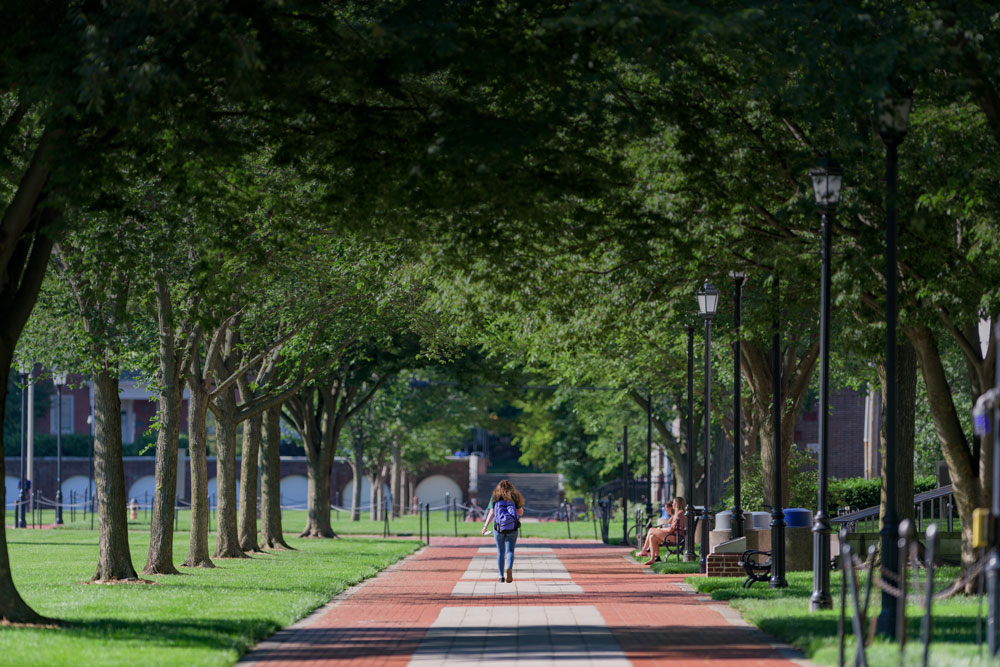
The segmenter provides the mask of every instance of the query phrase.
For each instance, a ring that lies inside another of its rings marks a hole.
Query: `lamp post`
[[[741,340],[740,336],[741,318],[742,288],[746,280],[745,272],[731,272],[731,276],[734,280],[734,320],[735,330],[734,359],[734,392],[733,403],[734,425],[734,454],[733,469],[734,491],[734,506],[732,511],[731,528],[731,538],[736,539],[744,536],[744,523],[743,510],[741,506]]]
[[[699,572],[703,573],[707,572],[707,559],[709,547],[710,502],[711,470],[710,462],[711,454],[711,366],[710,362],[711,340],[711,321],[714,317],[717,309],[719,294],[719,290],[706,280],[704,284],[697,294],[700,314],[705,323],[705,354],[704,367],[705,389],[704,427],[705,431],[705,461],[704,470],[705,484],[701,531],[701,551],[699,563]]]
[[[693,419],[693,352],[694,330],[693,325],[687,325],[687,413],[686,417],[687,425],[687,461],[685,527],[685,544],[684,561],[693,562],[696,558],[694,547],[694,523],[695,519],[694,502],[694,467],[695,457]]]
[[[973,432],[982,438],[982,446],[987,447],[987,436],[992,436],[992,476],[994,483],[992,487],[990,512],[989,516],[991,537],[986,568],[988,606],[986,633],[990,654],[995,657],[1000,651],[1000,529],[1000,485],[995,481],[1000,479],[1000,355],[995,355],[995,386],[978,398],[973,411]],[[1000,323],[997,323],[994,332],[996,343],[1000,345]]]
[[[772,418],[773,432],[773,464],[773,483],[772,512],[770,525],[771,531],[771,555],[772,566],[769,584],[770,588],[783,588],[789,586],[785,577],[785,525],[782,502],[782,471],[781,458],[782,450],[781,421],[782,403],[781,380],[781,352],[779,318],[780,302],[780,289],[779,276],[774,274],[774,310],[772,351],[773,414]]]
[[[55,511],[55,525],[63,525],[62,501],[63,501],[61,486],[61,463],[62,453],[61,440],[62,428],[61,391],[66,382],[66,375],[64,372],[54,371],[52,377],[57,393],[57,418],[56,422],[57,448],[57,461],[55,501],[56,506]]]
[[[647,471],[648,469],[647,477],[646,494],[647,498],[646,505],[647,526],[649,524],[653,514],[652,495],[652,478],[653,474],[652,443],[652,400],[651,393],[647,393]]]
[[[839,202],[843,173],[839,165],[828,157],[824,157],[819,166],[810,172],[813,184],[815,202],[821,214],[821,234],[822,238],[821,261],[820,332],[819,419],[818,489],[817,510],[813,527],[813,590],[809,607],[813,612],[833,607],[829,581],[830,537],[831,528],[828,510],[828,469],[829,447],[828,438],[829,386],[830,300],[832,217]]]
[[[628,428],[626,424],[623,428],[623,439],[622,443],[623,451],[623,463],[622,468],[623,482],[622,486],[623,492],[623,498],[622,502],[623,512],[623,544],[628,545]]]
[[[20,442],[20,469],[18,503],[15,513],[15,525],[20,528],[26,528],[26,511],[28,495],[26,485],[25,454],[27,419],[27,383],[31,370],[31,366],[25,363],[18,365],[18,374],[21,381],[21,409]]]
[[[886,383],[885,433],[886,439],[883,478],[885,487],[886,507],[880,532],[882,569],[896,574],[899,570],[899,558],[897,546],[899,517],[896,501],[897,388],[896,383],[897,352],[896,347],[897,313],[897,201],[898,147],[908,131],[908,120],[912,99],[908,96],[882,98],[877,105],[876,114],[877,129],[886,149],[886,349],[885,357]],[[878,633],[891,638],[897,638],[897,603],[890,593],[882,591],[882,606],[877,623]]]

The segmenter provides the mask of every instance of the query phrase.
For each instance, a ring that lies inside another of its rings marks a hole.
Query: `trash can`
[[[784,518],[787,527],[803,528],[808,528],[812,526],[813,520],[812,511],[804,508],[786,508],[784,511]]]
[[[757,530],[768,529],[770,525],[771,515],[767,512],[756,511],[751,513],[752,519],[752,527]]]

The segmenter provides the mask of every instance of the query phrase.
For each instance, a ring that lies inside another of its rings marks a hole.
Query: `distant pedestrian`
[[[133,520],[137,520],[138,514],[139,505],[136,498],[132,497],[129,503],[130,519]]]
[[[490,522],[493,521],[493,533],[497,548],[497,563],[500,582],[512,583],[513,579],[512,572],[515,546],[520,525],[519,517],[524,513],[524,498],[509,480],[501,480],[496,487],[487,508],[487,515],[481,532],[485,536],[490,529]]]

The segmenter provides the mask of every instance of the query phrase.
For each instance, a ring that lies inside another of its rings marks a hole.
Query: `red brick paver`
[[[758,665],[764,667],[793,665],[756,632],[729,624],[714,607],[722,603],[702,601],[678,587],[684,575],[649,576],[643,567],[626,560],[626,550],[593,542],[521,539],[517,546],[550,546],[582,590],[583,594],[501,595],[484,597],[451,596],[452,591],[480,547],[493,545],[489,538],[434,538],[433,544],[331,603],[300,623],[281,631],[249,653],[243,661],[266,667],[293,665],[406,665],[444,607],[483,607],[501,605],[536,606],[591,605],[596,607],[629,660],[642,665],[686,665],[723,664]]]

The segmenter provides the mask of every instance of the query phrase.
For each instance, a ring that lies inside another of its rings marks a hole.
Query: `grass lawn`
[[[0,663],[23,665],[231,665],[252,645],[309,613],[349,586],[371,576],[418,548],[420,542],[357,538],[337,540],[289,540],[298,551],[269,553],[244,560],[218,560],[216,569],[185,569],[182,576],[152,576],[158,584],[85,585],[96,569],[97,532],[67,529],[37,530],[8,530],[7,537],[15,582],[24,599],[41,614],[71,622],[68,628],[52,629],[0,628]],[[137,570],[143,565],[148,545],[148,533],[137,530],[130,533],[133,561]],[[180,563],[186,555],[188,536],[179,533],[175,546],[175,561]]]
[[[786,575],[790,586],[786,589],[770,589],[764,584],[756,584],[748,590],[741,589],[742,578],[718,578],[690,577],[685,580],[702,593],[709,593],[713,599],[726,600],[749,621],[766,632],[802,650],[811,659],[821,664],[836,665],[838,660],[837,627],[839,608],[840,572],[831,572],[831,589],[836,610],[812,613],[808,609],[812,586],[812,572],[793,572]],[[976,616],[978,612],[978,598],[955,597],[937,602],[933,606],[933,629],[929,663],[933,665],[977,665],[996,664],[980,656],[976,643]],[[921,665],[920,621],[923,611],[918,605],[909,605],[907,609],[907,647],[905,664]],[[898,645],[877,639],[867,650],[869,665],[899,665]],[[941,568],[936,579],[936,588],[941,589],[957,577],[959,568]],[[849,615],[846,654],[848,664],[853,664],[854,644]],[[877,614],[880,607],[878,591],[873,590],[870,618]],[[847,606],[850,614],[850,599]]]
[[[595,539],[595,523],[588,521],[577,521],[570,524],[568,530],[566,522],[541,522],[528,520],[522,522],[520,536],[555,539]],[[430,516],[431,536],[469,536],[481,536],[482,522],[454,521],[453,514],[446,520],[444,511],[431,511]],[[347,512],[332,511],[331,518],[333,528],[339,535],[383,535],[383,522],[369,520],[367,512],[363,513],[360,521],[352,522]],[[415,514],[392,519],[389,526],[391,535],[419,537],[420,533],[419,519]],[[285,510],[282,514],[282,526],[286,533],[297,533],[305,526],[307,513],[303,510]],[[90,530],[91,514],[87,514],[85,519],[81,510],[72,515],[64,511],[65,529]],[[130,529],[148,531],[151,513],[140,510],[136,520],[129,520]],[[190,528],[190,510],[179,511],[176,530],[186,534]],[[41,525],[51,525],[54,521],[54,510],[45,510],[41,515]],[[620,522],[616,532],[612,523],[611,535],[621,535]],[[215,527],[214,513],[210,521],[210,526]],[[30,526],[31,520],[30,513],[27,520]]]

